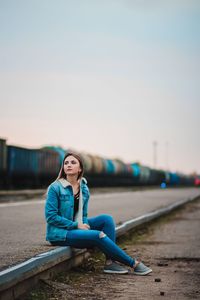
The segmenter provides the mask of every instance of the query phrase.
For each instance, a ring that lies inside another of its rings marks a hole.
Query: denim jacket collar
[[[61,183],[64,188],[68,187],[66,186],[71,186],[71,183],[65,179],[63,178],[61,178],[57,180]],[[80,183],[80,186],[82,182],[83,182],[87,184],[87,180],[83,177],[77,181]]]
[[[79,203],[78,212],[76,213],[75,220],[76,221],[79,223],[83,223],[83,199],[82,190],[81,190],[79,199]],[[63,178],[61,178],[58,180],[65,189],[67,186],[71,186],[70,182],[69,182],[65,179]],[[79,181],[78,179],[78,181],[81,187],[82,182],[83,183],[87,184],[87,180],[86,179],[82,177]]]

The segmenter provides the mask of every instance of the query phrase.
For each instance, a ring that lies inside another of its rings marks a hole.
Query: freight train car
[[[200,188],[200,174],[199,176],[195,176],[194,183],[195,181],[195,186],[199,186]]]
[[[102,186],[130,186],[136,183],[133,176],[133,171],[130,166],[126,164],[122,161],[118,159],[113,159],[113,160],[89,154],[83,153],[78,153],[81,157],[83,161],[84,168],[86,176],[91,186],[101,187]]]
[[[7,148],[7,158],[6,183],[6,188],[22,188],[26,187],[30,188],[43,187],[54,178],[57,174],[60,167],[59,155],[55,152],[51,150],[47,149],[30,149],[14,146],[9,145]]]
[[[31,149],[19,147],[11,145],[6,145],[6,139],[0,139],[0,188],[5,189],[40,188],[45,187],[57,177],[65,153],[72,151],[64,149],[62,147],[48,146],[38,149]],[[82,158],[85,172],[85,176],[88,180],[90,186],[134,186],[138,185],[143,186],[155,185],[164,187],[169,186],[190,185],[194,185],[194,176],[187,176],[183,174],[169,172],[153,169],[147,166],[141,165],[138,163],[130,163],[128,164],[119,159],[111,159],[76,151]]]
[[[6,140],[4,139],[0,139],[0,188],[3,188],[5,185],[6,174],[7,166],[7,153]]]
[[[13,188],[17,188],[17,187],[21,188],[24,186],[29,186],[30,188],[34,188],[37,177],[37,154],[35,150],[22,148],[23,147],[11,146],[7,146],[7,182],[8,187]]]

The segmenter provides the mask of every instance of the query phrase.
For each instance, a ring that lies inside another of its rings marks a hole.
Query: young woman
[[[99,248],[106,256],[106,260],[104,268],[104,272],[109,273],[113,273],[124,274],[128,273],[128,269],[121,265],[121,263],[132,268],[134,274],[141,275],[146,275],[153,271],[140,261],[129,256],[120,248],[116,245],[115,226],[113,218],[109,215],[104,214],[90,218],[87,217],[88,205],[88,201],[90,195],[86,180],[83,176],[83,164],[80,157],[74,153],[68,153],[64,158],[57,180],[52,183],[48,189],[45,209],[45,213],[47,224],[47,231],[46,238],[52,245],[69,246],[76,248],[91,248],[95,246]]]

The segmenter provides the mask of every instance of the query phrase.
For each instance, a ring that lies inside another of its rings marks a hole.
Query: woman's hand
[[[79,223],[78,225],[78,229],[87,230],[91,229],[89,228],[91,227],[87,224],[85,224]]]

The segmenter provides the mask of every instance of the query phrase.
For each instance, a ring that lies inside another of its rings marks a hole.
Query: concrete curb
[[[86,251],[85,249],[80,249],[80,250],[69,248],[71,247],[60,247],[53,250],[37,255],[34,257],[22,263],[16,265],[0,272],[0,292],[3,290],[7,289],[16,284],[20,281],[24,280],[30,277],[35,275],[39,272],[41,272],[54,266],[57,264],[69,259],[73,256],[75,256],[82,253]]]
[[[149,222],[153,220],[154,219],[161,217],[160,216],[168,214],[174,210],[184,205],[185,204],[190,202],[196,200],[199,196],[196,197],[191,199],[188,199],[183,201],[179,201],[166,207],[159,209],[141,216],[125,222],[121,225],[116,228],[117,235],[118,237],[124,234],[128,231],[136,227]]]
[[[78,256],[86,256],[87,250],[85,249],[73,249],[69,247],[60,247],[55,249],[38,255],[28,260],[13,267],[7,269],[0,272],[0,296],[13,289],[15,289],[18,284],[21,284],[31,278],[36,276],[41,273],[45,271],[53,269],[57,265],[63,262],[70,264],[70,260],[71,260]],[[124,234],[130,230],[153,220],[163,215],[165,215],[180,207],[189,202],[196,200],[199,196],[192,199],[188,199],[183,201],[179,201],[173,204],[168,206],[125,222],[121,225],[116,228],[116,233],[118,237]],[[12,293],[6,293],[6,298],[0,297],[2,299],[15,299],[20,296],[18,291],[17,295],[13,290]],[[33,282],[36,283],[41,277],[39,275],[39,279]],[[23,293],[26,291],[24,288]]]

